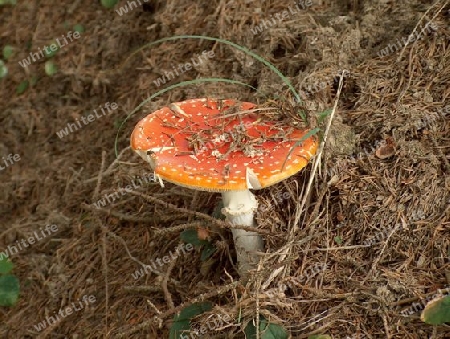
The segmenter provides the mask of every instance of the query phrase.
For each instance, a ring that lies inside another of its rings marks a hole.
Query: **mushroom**
[[[316,152],[318,143],[315,137],[306,138],[299,145],[295,145],[309,131],[294,128],[283,123],[268,120],[257,114],[255,104],[248,102],[237,102],[231,99],[221,100],[206,98],[199,98],[171,104],[150,114],[137,124],[131,136],[131,148],[152,166],[156,178],[163,187],[163,180],[189,188],[206,191],[221,192],[224,206],[222,212],[230,223],[237,226],[254,226],[254,214],[258,205],[256,198],[248,189],[259,189],[267,187],[288,178],[302,169]],[[264,251],[262,237],[257,233],[244,230],[240,228],[231,228],[237,255],[238,271],[242,279],[248,276],[249,270],[255,268],[259,260],[258,252]]]

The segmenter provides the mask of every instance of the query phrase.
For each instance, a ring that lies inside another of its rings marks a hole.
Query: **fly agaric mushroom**
[[[308,131],[297,129],[278,122],[266,121],[255,113],[256,104],[246,102],[237,102],[231,99],[221,100],[201,98],[171,104],[148,115],[136,125],[130,140],[132,149],[151,165],[155,175],[163,187],[163,179],[178,185],[199,190],[221,192],[224,205],[222,212],[232,225],[254,226],[254,213],[258,205],[254,196],[248,189],[259,189],[267,187],[288,178],[302,169],[316,152],[318,143],[315,137],[308,137],[292,150],[295,145]],[[258,253],[264,250],[262,239],[258,233],[232,227],[232,232],[237,254],[238,268],[241,277],[245,277],[250,269],[254,268],[259,260]]]

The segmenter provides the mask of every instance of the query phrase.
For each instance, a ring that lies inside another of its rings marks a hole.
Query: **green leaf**
[[[281,325],[269,323],[269,324],[265,332],[262,334],[261,339],[288,339],[289,336],[287,332]]]
[[[208,241],[206,240],[202,240],[198,238],[198,233],[196,229],[188,229],[184,231],[180,234],[180,236],[181,240],[187,243],[189,243],[196,247],[199,247],[204,246],[203,250],[201,254],[201,261],[205,261],[209,258],[214,254],[216,250],[215,246]]]
[[[52,76],[57,73],[58,70],[56,64],[55,66],[54,62],[49,60],[45,62],[45,72],[48,76]]]
[[[338,245],[342,245],[343,241],[342,237],[338,236],[336,236],[335,235],[334,240]]]
[[[16,5],[16,0],[0,0],[0,5],[4,5],[9,4]]]
[[[204,302],[202,303],[197,303],[186,307],[180,311],[180,313],[175,315],[173,321],[172,325],[170,329],[169,339],[178,339],[182,337],[183,331],[190,331],[190,321],[195,317],[199,315],[212,309],[212,303],[208,302]]]
[[[8,69],[6,65],[4,64],[3,60],[0,60],[0,79],[5,77],[8,73]]]
[[[21,82],[18,86],[16,90],[16,93],[19,95],[23,94],[27,89],[29,85],[29,84],[28,80],[25,80]]]
[[[50,45],[45,46],[48,48],[44,48],[44,53],[47,58],[51,58],[52,57],[58,52],[59,48],[59,46],[55,40],[52,41],[48,44]],[[56,50],[52,50],[51,47],[52,45],[56,45]]]
[[[76,32],[80,33],[84,33],[85,31],[84,25],[83,27],[81,24],[77,24],[73,26],[73,30]]]
[[[31,86],[33,86],[37,83],[38,79],[38,77],[36,76],[32,76],[30,83]]]
[[[0,306],[13,306],[17,301],[20,292],[20,288],[19,281],[15,276],[11,275],[0,276]]]
[[[266,319],[262,316],[260,316],[260,322],[259,326],[260,332],[260,339],[288,339],[289,336],[286,330],[282,326],[272,323],[268,323]],[[256,327],[253,323],[253,321],[250,321],[244,330],[245,336],[246,334],[246,339],[256,339]]]
[[[329,109],[324,111],[320,113],[319,114],[318,121],[319,125],[327,116],[331,114],[332,110],[333,109]]]
[[[316,335],[308,336],[308,339],[331,339],[333,338],[329,335],[325,334],[320,334]]]
[[[12,270],[14,266],[12,262],[7,258],[3,257],[4,256],[0,253],[1,260],[0,261],[0,273],[3,274],[8,273]]]
[[[114,7],[118,2],[118,0],[101,0],[101,3],[104,7],[109,9]]]
[[[212,214],[213,217],[217,219],[224,220],[226,219],[225,215],[223,215],[221,211],[224,206],[223,202],[221,199],[216,206]]]
[[[436,325],[440,325],[446,323],[450,323],[450,296],[446,296],[438,299],[435,299],[428,303],[424,309],[421,314],[421,320],[427,324]]]
[[[190,321],[188,320],[179,320],[175,322],[174,321],[170,329],[169,335],[169,339],[176,339],[183,338],[182,335],[186,335],[186,332],[190,330]]]
[[[206,244],[205,245],[201,254],[201,261],[205,261],[209,258],[215,253],[216,249],[214,245],[209,242]]]
[[[208,244],[209,242],[205,240],[201,240],[198,238],[198,234],[196,229],[188,229],[184,231],[180,234],[180,236],[181,240],[187,243],[189,243],[195,246],[200,246]]]
[[[196,230],[194,229],[186,229],[188,230],[184,230],[180,235],[180,239],[185,242],[188,243],[193,244],[191,245],[197,246],[201,245],[201,242],[199,238],[198,239],[198,234]]]
[[[212,303],[210,302],[203,302],[201,303],[196,303],[186,307],[180,311],[180,313],[174,317],[174,321],[181,320],[190,320],[195,317],[203,313],[211,310],[212,308]]]
[[[7,60],[13,55],[14,51],[13,47],[10,45],[5,45],[3,49],[3,56],[5,60]]]

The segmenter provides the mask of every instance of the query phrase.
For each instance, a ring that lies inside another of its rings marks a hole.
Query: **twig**
[[[294,245],[298,246],[310,241],[315,238],[323,236],[325,232],[318,232],[313,235],[308,236],[298,241],[290,241],[284,246],[273,253],[267,254],[262,259],[266,261],[273,257],[286,258],[288,253],[289,253]],[[279,262],[269,267],[273,270],[268,279],[263,283],[261,288],[263,291],[266,290],[271,283],[278,275],[281,270],[286,266],[286,262],[283,258],[283,261],[277,260]],[[286,261],[289,262],[289,260]]]
[[[117,212],[111,209],[105,208],[98,208],[92,205],[85,204],[81,204],[81,207],[84,209],[101,213],[113,216],[118,218],[121,220],[131,221],[138,222],[149,222],[147,223],[153,222],[151,223],[160,221],[160,218],[155,216],[151,217],[136,217]]]
[[[151,301],[147,299],[146,301],[155,312],[156,314],[160,315],[161,313],[161,312]]]
[[[105,309],[108,310],[109,308],[109,297],[108,278],[108,266],[106,250],[107,244],[107,239],[106,235],[108,231],[102,224],[102,255],[103,271],[105,282]],[[105,321],[106,333],[108,330],[108,314],[105,314]]]
[[[102,179],[102,173],[104,169],[106,156],[106,151],[102,151],[102,160],[100,170],[97,177],[97,184],[95,189],[93,193],[92,200],[97,200],[99,191],[101,185]]]
[[[198,190],[195,190],[193,195],[192,198],[190,205],[190,209],[193,210],[197,204],[197,200],[198,200],[200,195]],[[192,216],[189,216],[188,221],[191,222],[192,222]]]
[[[404,88],[401,91],[398,96],[397,101],[397,105],[400,105],[402,99],[405,94],[409,88],[412,81],[412,77],[409,77],[408,81]],[[419,20],[411,34],[413,34],[416,30],[423,19],[434,7],[434,5],[432,5],[423,15]],[[448,1],[435,13],[435,14],[432,18],[426,25],[431,23],[439,14],[442,10],[447,5]],[[396,61],[396,62],[400,62],[405,50],[408,45],[409,41],[409,35],[406,43],[399,56]],[[411,67],[412,63],[411,61],[411,57],[413,54],[413,49],[411,49],[410,54],[410,61],[408,64],[408,74],[411,74]],[[424,29],[421,30],[420,35],[421,35],[426,27],[425,25]],[[439,1],[435,3],[439,5]],[[416,44],[417,40],[413,42]]]
[[[163,290],[166,301],[170,309],[172,309],[175,307],[170,293],[167,286],[167,283],[169,279],[171,272],[173,269],[178,258],[178,256],[177,255],[170,263],[165,274],[163,279],[161,283],[162,290]]]
[[[333,309],[331,309],[335,311],[334,313],[329,312],[332,311],[328,309],[320,313],[315,315],[304,324],[300,324],[300,326],[302,325],[306,325],[300,329],[302,330],[300,331],[304,331],[308,328],[320,322],[322,322],[326,319],[334,315],[339,308],[342,308],[342,305],[335,307]],[[324,314],[326,315],[323,317],[319,317]]]
[[[414,34],[422,21],[434,7],[434,5],[432,5],[421,17],[414,28],[411,34],[410,35]],[[399,62],[401,59],[403,55],[405,50],[409,43],[409,35],[407,41],[400,54],[396,61]],[[432,22],[439,14],[447,4],[449,2],[446,2],[437,12],[428,23],[428,24]],[[422,29],[421,32],[422,35],[424,29]],[[434,4],[439,4],[439,1]]]
[[[81,1],[82,0],[75,0],[72,4],[67,10],[68,15],[69,14],[72,14],[76,8],[77,7],[80,5]]]
[[[438,144],[434,136],[431,133],[428,135],[433,144],[433,145],[436,149],[443,161],[446,169],[446,172],[450,174],[450,165],[445,155],[442,151]]]
[[[133,286],[127,285],[123,287],[123,290],[127,292],[144,293],[149,293],[160,292],[161,290],[161,286],[154,285],[148,286]]]
[[[113,166],[118,163],[120,159],[124,152],[130,149],[130,146],[128,146],[121,151],[117,157],[103,173],[100,171],[99,175],[104,176],[108,175],[109,174],[113,171]],[[98,180],[98,176],[91,178],[84,181],[83,184],[85,184]]]
[[[258,273],[260,272],[262,268],[262,264],[261,259],[258,264],[256,278],[256,282],[254,287],[255,299],[255,304],[256,302],[255,309],[256,335],[256,339],[260,339],[260,328],[259,330],[260,322],[260,299],[259,297],[261,285],[261,275]]]
[[[343,250],[347,250],[354,249],[371,247],[371,245],[351,245],[349,246],[332,247],[324,248],[316,248],[304,250],[301,251],[303,252],[322,251]]]
[[[120,241],[123,245],[127,253],[131,260],[132,260],[144,267],[150,266],[145,264],[131,254],[126,243],[124,239],[110,231],[107,231],[107,234]],[[162,275],[162,273],[157,270],[153,268],[152,267],[151,271],[159,275]]]
[[[182,224],[171,227],[156,229],[153,231],[153,235],[156,236],[163,236],[170,233],[175,232],[179,232],[186,229],[191,228],[195,228],[200,226],[204,226],[204,223],[200,222],[194,222],[192,223]]]
[[[386,339],[391,339],[392,337],[392,335],[390,333],[389,326],[389,322],[386,315],[386,312],[383,312],[382,316],[384,328],[385,329]]]
[[[313,162],[313,169],[311,174],[300,206],[296,209],[296,213],[292,228],[289,235],[288,240],[288,244],[284,247],[288,249],[279,257],[278,263],[283,262],[287,256],[291,251],[292,247],[294,243],[295,234],[298,229],[298,225],[305,205],[310,193],[321,158],[328,135],[331,128],[331,124],[335,115],[336,111],[343,85],[343,79],[345,72],[345,70],[341,73],[339,85],[336,96],[335,102],[331,113],[329,117],[325,132],[324,131],[323,139],[320,145],[318,153]],[[285,266],[283,266],[273,271],[263,286],[267,287],[285,268]]]
[[[88,258],[87,262],[90,262],[91,264],[83,270],[83,272],[79,275],[77,280],[76,282],[72,284],[71,289],[69,292],[69,299],[73,299],[73,294],[77,292],[80,287],[81,286],[85,284],[87,278],[91,273],[96,274],[92,272],[95,272],[98,268],[100,257],[96,252],[91,253],[93,254]]]
[[[324,133],[323,138],[316,156],[313,162],[313,169],[311,174],[300,206],[297,210],[298,212],[294,222],[294,226],[291,230],[290,235],[292,239],[298,229],[298,225],[300,220],[300,216],[302,213],[308,197],[311,190],[312,185],[314,181],[316,174],[323,152],[329,133],[331,129],[331,125],[336,112],[339,100],[343,85],[343,78],[346,71],[344,69],[340,76],[339,86],[337,91],[334,105],[330,115],[328,119],[326,128]]]
[[[312,224],[311,223],[316,217],[319,213],[319,210],[324,197],[328,191],[330,185],[326,182],[324,181],[321,186],[320,193],[320,194],[316,202],[316,204],[312,212],[308,221],[308,224]]]
[[[363,285],[367,280],[372,272],[375,270],[376,266],[381,259],[382,256],[384,252],[391,237],[396,231],[400,224],[397,224],[392,230],[386,239],[384,243],[383,247],[380,252],[380,253],[374,261],[370,270],[367,274],[363,281],[362,280],[361,285]]]
[[[135,191],[131,191],[130,194],[141,197],[148,201],[162,206],[166,209],[171,209],[181,213],[183,213],[201,218],[211,222],[221,228],[236,228],[245,230],[251,232],[255,232],[260,234],[271,235],[275,235],[269,231],[247,226],[241,226],[233,225],[230,223],[215,218],[203,213],[189,210],[189,209],[178,207],[170,203],[168,203],[157,198]]]
[[[120,241],[123,245],[130,259],[141,265],[141,266],[145,268],[147,267],[151,267],[150,271],[158,275],[162,276],[164,274],[155,268],[150,265],[147,265],[132,255],[128,248],[128,247],[124,239],[110,231],[108,231],[107,234]],[[179,284],[177,283],[179,282],[174,279],[170,279],[170,283]]]
[[[405,304],[409,304],[420,299],[417,297],[410,297],[412,298],[408,298],[400,300],[396,302],[391,303],[390,302],[389,307],[400,306]],[[430,295],[436,293],[434,292],[432,293],[430,293]]]

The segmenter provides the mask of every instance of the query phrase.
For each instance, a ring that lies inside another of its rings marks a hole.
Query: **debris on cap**
[[[131,136],[131,147],[145,160],[149,162],[157,176],[172,183],[200,190],[218,191],[258,189],[272,185],[289,177],[302,169],[316,152],[318,144],[314,136],[307,138],[290,153],[291,149],[308,131],[262,119],[258,114],[256,105],[248,102],[237,102],[231,99],[223,100],[201,98],[174,103],[150,114],[138,123]]]

